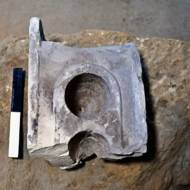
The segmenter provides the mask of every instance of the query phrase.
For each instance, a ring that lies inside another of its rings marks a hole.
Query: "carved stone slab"
[[[60,43],[45,41],[42,28],[41,22],[39,18],[32,18],[30,22],[29,35],[29,73],[28,96],[28,135],[27,137],[28,149],[31,156],[43,157],[55,165],[59,166],[64,169],[71,168],[79,164],[86,158],[94,154],[103,159],[116,160],[128,157],[140,156],[146,152],[147,136],[147,132],[144,89],[142,78],[142,72],[139,53],[133,43],[119,46],[109,46],[90,48],[85,48],[67,47]]]

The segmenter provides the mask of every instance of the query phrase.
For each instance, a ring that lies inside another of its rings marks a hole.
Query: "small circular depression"
[[[88,120],[97,118],[99,116],[103,113],[106,108],[108,104],[109,99],[109,92],[108,87],[105,81],[100,77],[94,74],[86,73],[77,76],[72,79],[68,84],[65,91],[65,99],[67,107],[68,107],[73,114],[81,118],[88,119]]]

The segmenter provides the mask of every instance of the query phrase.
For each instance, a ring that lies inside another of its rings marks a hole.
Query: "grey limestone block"
[[[31,156],[44,158],[54,165],[58,166],[63,169],[73,168],[79,164],[84,160],[94,154],[99,158],[111,160],[118,160],[127,157],[133,157],[140,156],[147,151],[147,131],[145,101],[145,96],[142,78],[142,71],[139,53],[133,42],[125,45],[120,45],[85,48],[69,47],[57,42],[46,41],[44,37],[42,25],[39,18],[33,18],[30,20],[29,35],[29,44],[28,97],[28,125],[27,144],[28,150]]]

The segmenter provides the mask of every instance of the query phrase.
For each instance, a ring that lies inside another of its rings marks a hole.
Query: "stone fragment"
[[[145,101],[144,88],[142,78],[142,70],[138,51],[133,43],[129,43],[125,45],[95,47],[91,48],[79,48],[69,47],[59,43],[49,41],[45,41],[41,23],[39,18],[32,18],[30,22],[29,37],[29,56],[28,111],[28,134],[27,139],[29,152],[31,156],[42,157],[64,169],[73,167],[79,164],[87,158],[95,154],[100,158],[112,160],[116,160],[128,157],[135,157],[140,156],[146,152],[147,136]]]

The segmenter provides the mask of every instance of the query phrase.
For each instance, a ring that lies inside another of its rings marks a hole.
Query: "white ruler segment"
[[[11,112],[10,119],[10,124],[9,141],[9,146],[8,157],[14,158],[18,158],[19,154],[19,147],[20,131],[20,125],[21,113],[19,112]]]

